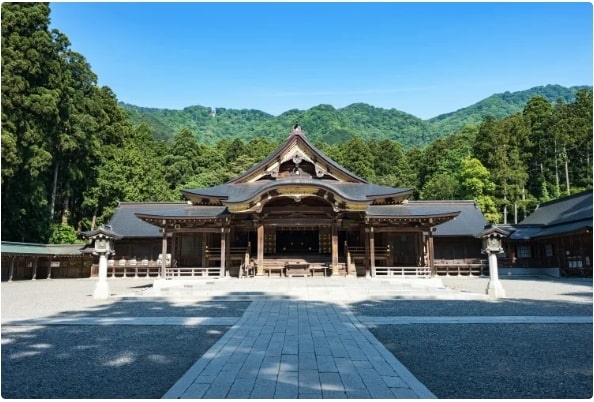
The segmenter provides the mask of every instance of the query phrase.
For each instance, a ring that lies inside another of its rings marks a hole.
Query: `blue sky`
[[[323,103],[338,108],[359,102],[386,109],[394,108],[426,119],[471,105],[495,93],[524,90],[540,85],[557,84],[565,86],[592,85],[592,3],[219,3],[83,3],[51,2],[51,26],[67,35],[74,50],[84,55],[99,79],[99,85],[108,85],[121,101],[139,106],[178,109],[193,105],[222,108],[257,109],[275,115],[291,109],[308,109]]]

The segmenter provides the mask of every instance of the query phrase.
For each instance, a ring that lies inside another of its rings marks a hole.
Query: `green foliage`
[[[425,184],[421,192],[422,199],[431,200],[451,200],[456,199],[456,195],[459,191],[459,183],[457,178],[453,172],[439,172],[431,176],[431,177]]]
[[[375,173],[373,169],[373,163],[374,159],[370,149],[360,136],[355,136],[349,141],[339,145],[338,147],[339,163],[348,170],[363,179],[373,182],[375,177]]]
[[[51,234],[48,241],[51,244],[73,244],[78,243],[83,244],[84,242],[78,238],[77,231],[71,226],[67,224],[53,224],[51,227]]]
[[[490,173],[481,163],[477,158],[465,158],[461,163],[459,179],[460,177],[460,192],[457,198],[466,199],[476,199],[479,197],[492,194],[495,189],[495,184],[490,181]]]
[[[455,134],[435,141],[416,157],[418,169],[417,168],[418,184],[422,199],[453,199],[454,195],[458,192],[457,172],[463,160],[472,155],[472,151],[471,147],[476,135],[477,130],[473,127],[466,127],[460,132]],[[440,180],[443,180],[444,184],[443,188],[439,188]]]

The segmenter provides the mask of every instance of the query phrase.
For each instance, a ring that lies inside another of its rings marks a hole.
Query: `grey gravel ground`
[[[369,329],[384,346],[439,398],[470,399],[487,399],[555,398],[571,399],[592,398],[592,326],[583,324],[426,324],[410,325],[384,325]]]
[[[1,375],[2,398],[106,398],[110,399],[131,398],[160,398],[179,377],[217,341],[231,327],[214,325],[204,326],[53,325],[41,326],[17,326],[2,324]],[[66,279],[62,280],[21,281],[2,284],[2,322],[10,319],[112,317],[188,317],[192,316],[211,317],[240,317],[250,302],[202,301],[198,302],[144,298],[142,294],[151,288],[153,280],[134,279],[110,280],[109,285],[113,298],[106,301],[99,301],[92,298],[95,280],[87,279]]]
[[[224,334],[228,327],[136,326],[52,326],[40,327],[2,326],[2,398],[107,398],[111,399],[128,398],[160,398],[178,378]]]
[[[475,297],[485,292],[489,278],[467,278],[445,277],[441,280],[450,292],[475,296],[460,299],[440,297],[445,289],[424,290],[408,287],[390,290],[392,282],[358,279],[342,282],[332,279],[307,282],[302,278],[285,281],[256,280],[247,282],[251,292],[234,292],[232,286],[238,282],[231,280],[209,293],[205,290],[195,289],[184,298],[151,297],[152,280],[138,279],[109,280],[112,298],[107,301],[97,301],[91,297],[96,282],[90,279],[22,281],[2,284],[2,397],[7,398],[160,398],[171,385],[231,327],[224,325],[13,325],[14,320],[28,319],[85,318],[115,318],[136,317],[138,321],[168,317],[240,317],[251,301],[236,298],[287,292],[287,297],[294,298],[301,290],[294,285],[310,283],[307,293],[318,295],[320,285],[327,286],[321,292],[335,295],[352,294],[354,286],[364,288],[356,297],[344,301],[358,317],[443,317],[478,316],[494,318],[505,316],[555,317],[592,317],[592,279],[574,278],[555,279],[541,278],[501,279],[508,298],[497,300]],[[421,381],[439,398],[592,398],[592,324],[525,323],[513,324],[499,322],[482,324],[368,324],[370,331]],[[212,297],[193,298],[201,292]],[[232,298],[224,297],[226,285]],[[374,297],[358,297],[367,294]]]
[[[592,324],[498,324],[432,324],[376,325],[369,328],[376,338],[439,398],[470,399],[483,399],[560,398],[565,399],[592,398],[593,394],[593,341]],[[573,278],[567,279],[524,278],[502,280],[507,298],[493,301],[407,300],[395,298],[357,303],[350,307],[358,315],[382,317],[395,316],[592,316],[592,279]],[[489,278],[470,278],[448,277],[442,279],[447,287],[467,292],[483,293]]]

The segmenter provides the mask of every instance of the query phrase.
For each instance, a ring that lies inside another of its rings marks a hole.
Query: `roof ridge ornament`
[[[296,122],[290,134],[291,136],[294,135],[298,135],[306,137],[305,136],[305,135],[301,128],[300,124],[297,122]]]

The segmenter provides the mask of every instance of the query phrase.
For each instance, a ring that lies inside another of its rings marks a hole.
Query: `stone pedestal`
[[[505,298],[505,291],[498,277],[498,267],[496,253],[493,252],[489,252],[488,260],[489,262],[489,267],[490,279],[486,290],[486,294],[493,298]]]
[[[106,253],[101,253],[99,257],[99,270],[98,281],[95,288],[93,295],[94,299],[101,299],[103,300],[108,298],[110,294],[109,290],[109,286],[107,280],[107,260]]]

